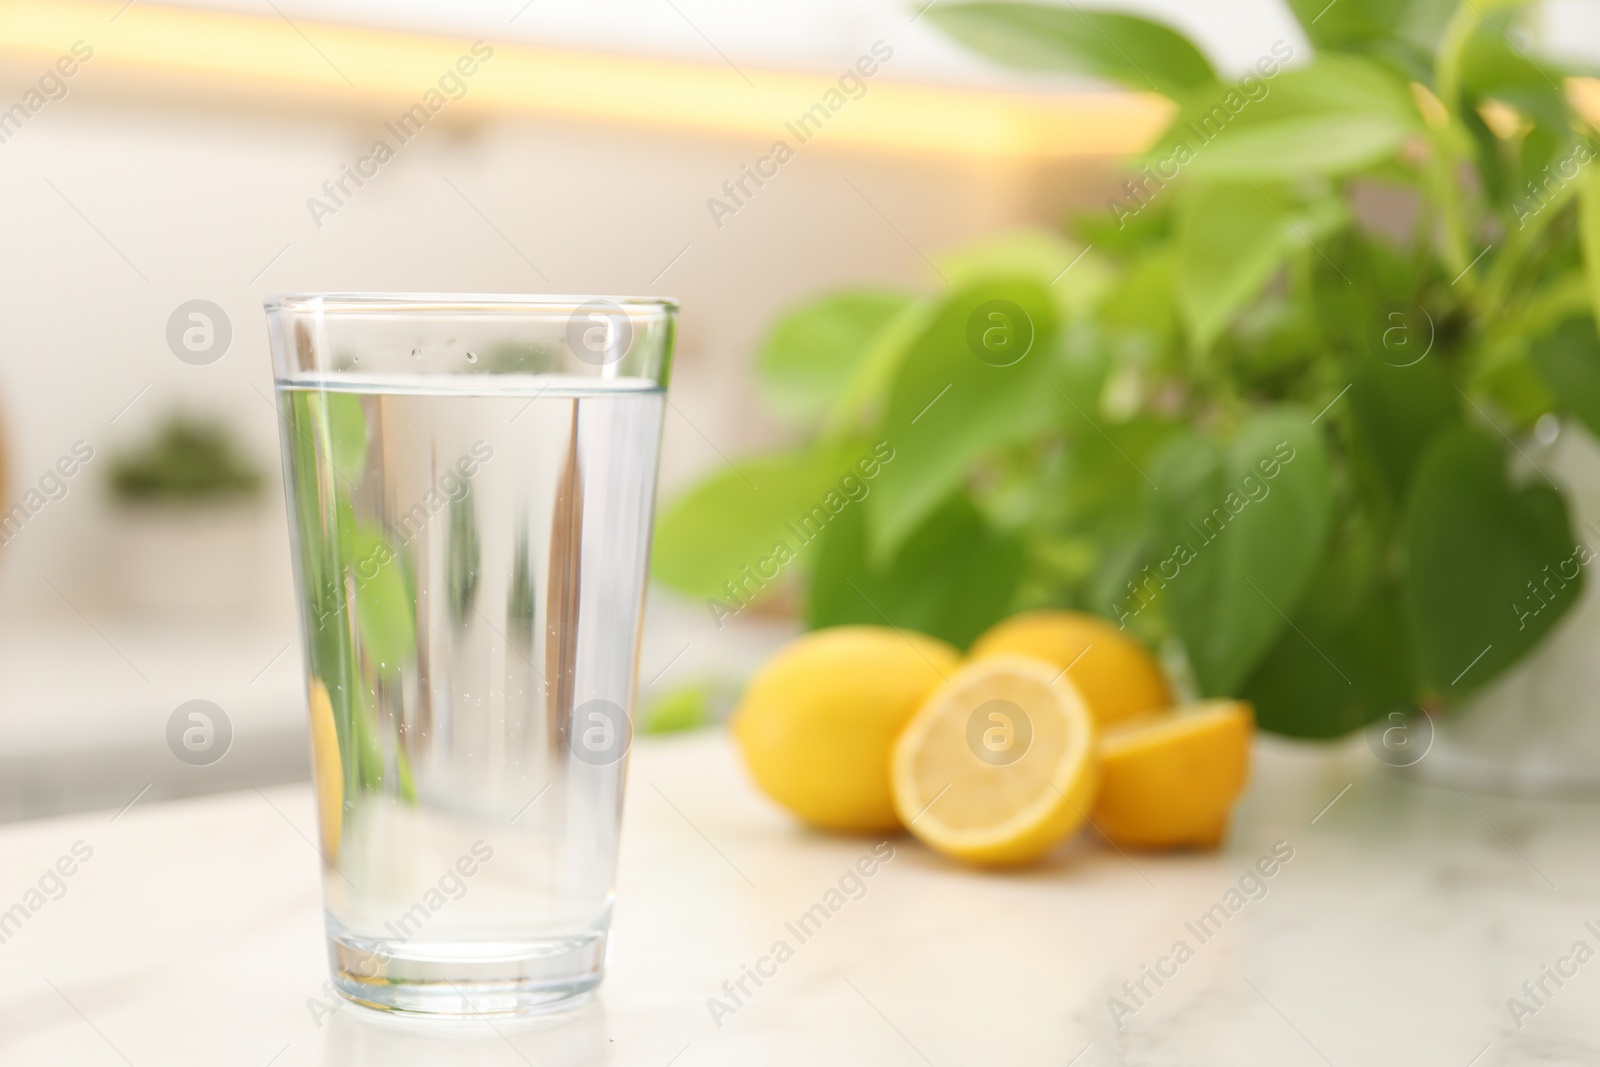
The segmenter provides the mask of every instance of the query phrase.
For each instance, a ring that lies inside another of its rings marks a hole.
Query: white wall
[[[257,114],[120,103],[77,86],[74,95],[42,112],[0,151],[0,200],[9,207],[5,254],[0,260],[0,401],[11,501],[79,438],[98,450],[65,499],[47,506],[0,554],[0,596],[7,605],[50,605],[56,598],[38,576],[91,599],[97,590],[82,560],[103,548],[95,497],[112,455],[177,405],[227,418],[276,480],[276,429],[260,302],[269,291],[301,289],[661,293],[683,299],[682,332],[663,467],[669,487],[715,460],[781,434],[750,401],[747,361],[776,310],[820,289],[863,281],[921,286],[928,271],[919,255],[844,181],[847,177],[928,254],[1028,216],[1034,210],[1026,176],[973,164],[842,155],[808,144],[742,211],[715,226],[704,201],[765,145],[536,122],[429,128],[335,215],[314,226],[305,201],[375,137],[376,118]],[[235,340],[222,361],[198,368],[175,359],[163,339],[167,317],[179,303],[199,296],[219,303],[232,319]],[[281,550],[266,565],[284,566]]]
[[[737,0],[597,0],[564,4],[503,0],[280,0],[276,6],[291,18],[420,29],[499,40],[522,40],[604,51],[672,56],[716,62],[725,57],[735,64],[825,70],[848,64],[871,42],[882,37],[895,45],[897,68],[916,80],[967,84],[1018,85],[1018,76],[966,51],[918,15],[929,0],[799,0],[754,4]],[[1299,45],[1304,39],[1282,0],[1232,0],[1200,4],[1187,0],[1106,0],[1079,7],[1125,10],[1168,22],[1194,37],[1222,68],[1242,71],[1277,38]],[[186,0],[187,6],[261,13],[257,0]],[[1067,79],[1065,84],[1090,85],[1085,79]]]
[[[906,237],[927,254],[1041,214],[1033,175],[999,166],[833,152],[821,140],[806,146],[736,215],[714,226],[705,201],[769,144],[513,119],[429,127],[337,214],[314,225],[305,201],[373,140],[379,116],[317,114],[300,108],[209,106],[202,93],[143,98],[89,65],[66,100],[49,105],[0,148],[0,199],[7,221],[0,263],[0,434],[7,508],[80,439],[97,456],[0,551],[0,819],[73,807],[119,804],[152,781],[151,799],[303,774],[304,700],[279,478],[278,435],[260,300],[274,290],[347,290],[657,293],[682,299],[681,335],[662,457],[666,492],[737,453],[784,437],[753,401],[748,361],[778,310],[822,289],[862,282],[922,287],[932,275]],[[136,565],[129,528],[109,508],[102,485],[114,452],[143,437],[176,406],[227,419],[268,477],[257,542],[237,550],[237,566],[268,592],[250,611],[175,619],[131,611],[115,597],[117,569]],[[234,722],[235,752],[201,773],[166,752],[164,725],[177,705],[198,697],[218,703]],[[198,297],[223,306],[235,331],[230,351],[214,365],[190,366],[167,349],[164,328],[175,306]],[[683,636],[704,614],[663,622],[653,607],[640,672],[647,680],[680,654]],[[725,635],[681,657],[675,676],[760,657]],[[0,100],[14,99],[29,75],[0,74]],[[846,177],[896,223],[903,239],[845,181]]]

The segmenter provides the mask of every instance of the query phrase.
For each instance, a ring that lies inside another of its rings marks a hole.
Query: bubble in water
[[[414,348],[411,354],[414,359],[421,359],[421,352],[420,348]]]
[[[479,357],[473,352],[466,352],[466,358],[469,363],[476,363]]]

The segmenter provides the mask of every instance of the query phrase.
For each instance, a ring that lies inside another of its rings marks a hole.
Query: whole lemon
[[[955,671],[961,654],[948,644],[922,634],[868,626],[846,626],[811,632],[782,647],[752,678],[733,717],[732,728],[754,780],[767,795],[807,823],[827,830],[876,831],[898,828],[890,780],[890,754],[897,736],[928,695]]]
[[[1017,654],[1041,660],[1065,671],[1068,679],[1077,687],[1098,723],[1103,727],[1173,706],[1174,698],[1164,674],[1151,653],[1130,636],[1099,617],[1083,613],[1053,610],[1039,610],[1017,614],[994,625],[974,642],[970,654],[974,660],[1000,654]]]

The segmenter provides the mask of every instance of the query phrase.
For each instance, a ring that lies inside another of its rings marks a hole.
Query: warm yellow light
[[[1592,77],[1572,77],[1565,80],[1566,96],[1568,101],[1575,110],[1596,129],[1600,131],[1600,80]]]
[[[221,83],[255,93],[311,95],[339,106],[347,102],[411,104],[468,50],[469,41],[376,29],[154,5],[139,0],[124,10],[122,0],[0,0],[0,57],[50,62],[80,38],[95,47],[94,70],[135,78],[184,79],[192,84]],[[590,53],[490,41],[495,57],[471,78],[467,96],[452,108],[522,112],[635,125],[789,139],[783,126],[816,104],[837,79],[823,75],[744,68],[753,86],[727,65]],[[1119,93],[1045,95],[958,89],[894,82],[892,61],[868,83],[868,93],[832,114],[818,143],[888,151],[1015,158],[1099,157],[1137,152],[1152,142],[1171,112],[1158,97]]]

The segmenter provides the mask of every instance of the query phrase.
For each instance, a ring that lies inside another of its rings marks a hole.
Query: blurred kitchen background
[[[939,283],[928,259],[953,245],[1022,225],[1055,223],[1069,206],[1102,202],[1113,190],[1109,161],[1147,144],[1167,115],[1161,102],[1063,76],[1020,76],[977,59],[920,19],[917,5],[889,0],[797,0],[774,6],[711,0],[610,0],[580,5],[531,0],[150,3],[145,0],[0,2],[0,194],[7,209],[0,269],[0,446],[4,474],[0,544],[0,820],[288,780],[306,774],[303,682],[261,299],[271,291],[350,290],[669,294],[683,303],[661,475],[663,497],[728,457],[786,436],[755,401],[749,362],[773,316],[796,300],[863,281],[918,290]],[[672,679],[741,671],[793,626],[777,615],[716,631],[703,608],[653,591],[640,674],[641,704]],[[1181,26],[1232,74],[1276,40],[1304,43],[1281,4],[1247,0],[1201,5],[1169,0],[1125,5]],[[225,758],[191,767],[168,749],[168,719],[179,705],[199,698],[223,708],[234,735]],[[802,145],[786,128],[875,47],[881,63],[854,98]],[[225,316],[207,342],[213,362],[180,360],[168,337],[175,310],[207,300]],[[1551,48],[1600,42],[1600,3],[1550,4],[1541,33]],[[477,69],[446,82],[447,102],[404,144],[388,130],[466,55]],[[782,136],[798,151],[739,204],[725,191]],[[358,186],[345,176],[381,137],[397,150]]]

